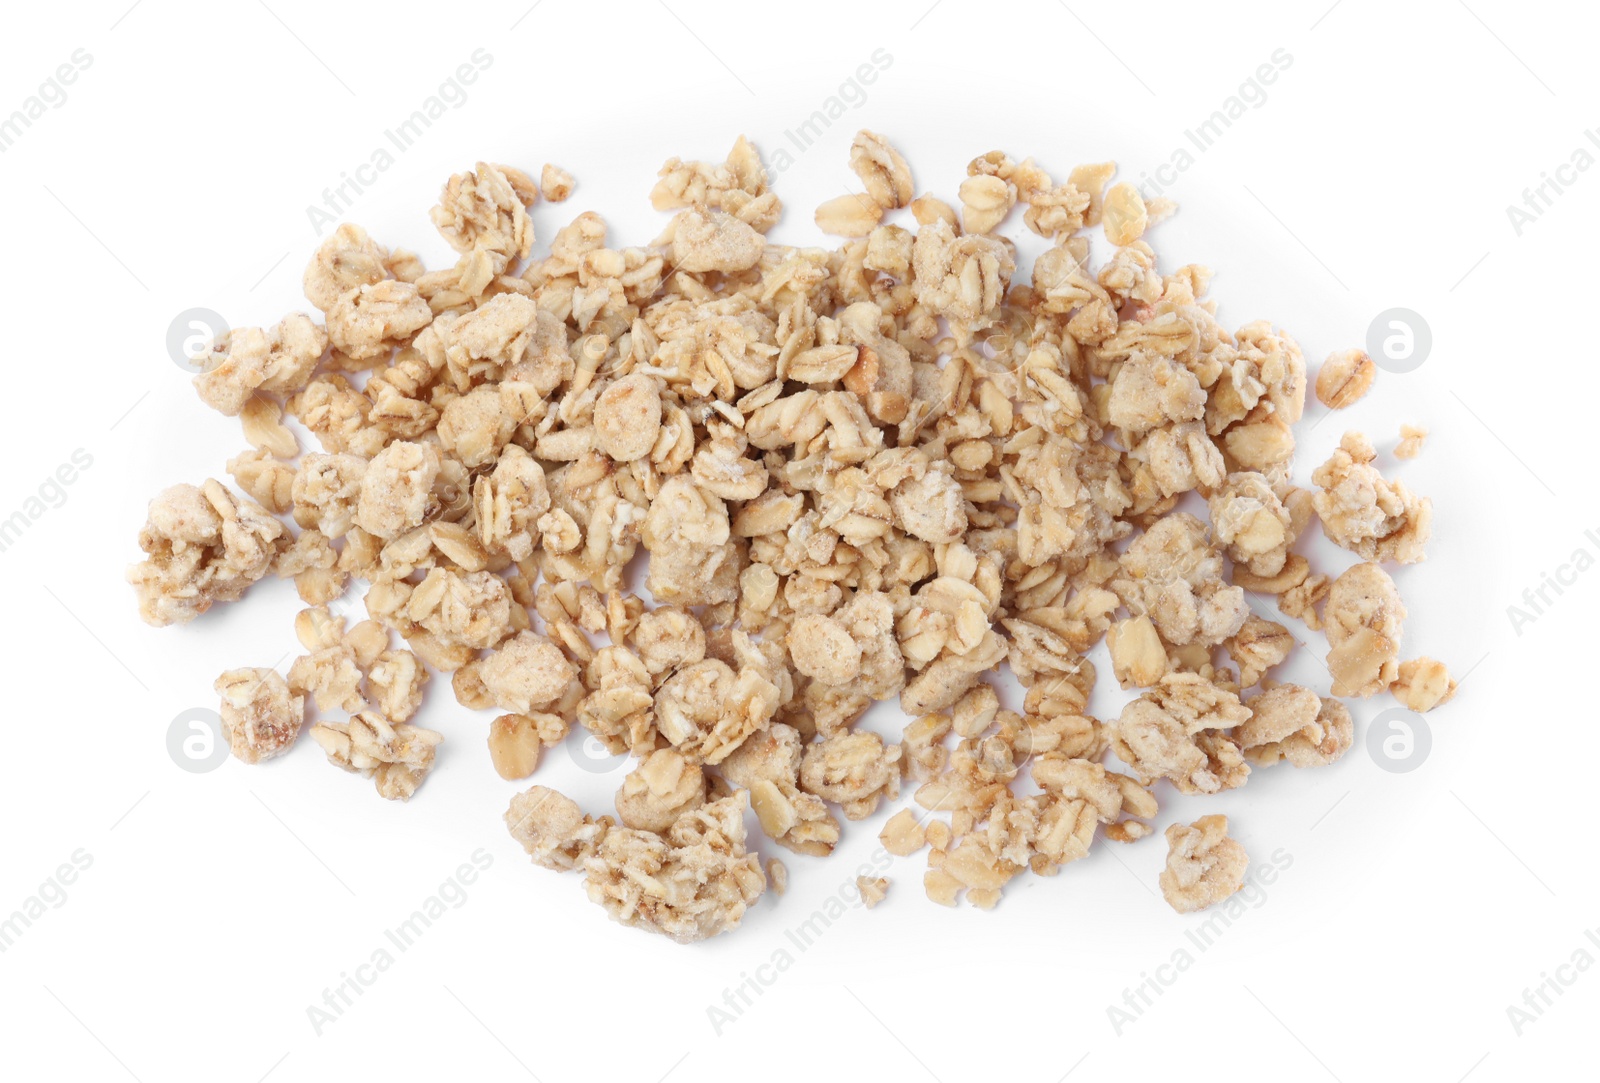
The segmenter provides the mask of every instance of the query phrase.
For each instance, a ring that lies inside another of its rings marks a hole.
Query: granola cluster
[[[569,198],[572,175],[483,163],[448,179],[429,218],[459,258],[438,270],[346,223],[316,250],[302,280],[312,313],[227,333],[202,357],[199,398],[240,423],[248,448],[226,466],[244,497],[215,480],[170,488],[152,502],[131,579],[150,624],[185,623],[271,574],[294,581],[301,653],[286,670],[232,669],[216,682],[234,755],[251,764],[289,752],[304,724],[335,766],[373,778],[381,796],[407,800],[427,778],[443,735],[414,723],[435,677],[487,721],[488,764],[504,780],[529,779],[552,746],[580,738],[632,759],[609,814],[596,817],[542,784],[513,797],[505,822],[537,865],[582,873],[589,897],[617,921],[690,942],[733,929],[770,882],[780,893],[789,873],[762,846],[825,857],[847,827],[913,794],[880,828],[889,854],[928,853],[924,889],[936,902],[993,908],[1018,874],[1054,875],[1105,839],[1130,844],[1155,833],[1161,790],[1211,795],[1244,786],[1254,768],[1330,765],[1352,747],[1353,721],[1340,700],[1268,677],[1298,645],[1295,632],[1251,607],[1275,599],[1282,618],[1327,631],[1333,697],[1393,692],[1417,711],[1435,708],[1455,691],[1442,663],[1400,657],[1405,607],[1382,564],[1422,560],[1432,505],[1381,474],[1368,440],[1352,432],[1304,488],[1293,481],[1294,433],[1309,389],[1336,408],[1366,393],[1375,367],[1359,350],[1333,354],[1312,381],[1299,343],[1269,321],[1224,325],[1203,266],[1161,271],[1147,232],[1175,209],[1092,163],[1059,178],[997,150],[971,160],[953,203],[920,191],[906,160],[881,134],[859,132],[848,160],[861,185],[815,211],[837,248],[793,247],[768,238],[784,210],[755,147],[741,137],[723,162],[668,160],[649,198],[669,219],[649,244],[622,246],[593,211],[569,217],[537,255],[534,213]],[[1220,815],[1166,830],[1172,851],[1162,890],[1183,911],[1237,891],[1247,860]],[[1295,547],[1313,526],[1366,561],[1338,574],[1316,572]],[[1088,714],[1102,640],[1116,681],[1134,696],[1115,718]],[[859,724],[874,703],[894,699],[910,720],[894,740]],[[1046,248],[1030,265],[1000,229],[1015,213]],[[366,619],[348,623],[338,600],[363,582]],[[863,876],[856,887],[866,907],[884,899],[888,878]],[[1407,428],[1400,456],[1414,455],[1424,431]],[[1091,266],[1091,227],[1112,250]],[[1002,707],[999,670],[1022,686]]]

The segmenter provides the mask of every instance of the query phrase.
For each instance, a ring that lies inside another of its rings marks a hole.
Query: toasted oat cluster
[[[1155,833],[1161,790],[1212,795],[1244,786],[1254,768],[1330,765],[1353,745],[1353,720],[1339,699],[1268,677],[1300,642],[1287,621],[1327,630],[1334,697],[1393,692],[1419,712],[1448,701],[1455,687],[1441,662],[1400,659],[1405,606],[1382,563],[1422,560],[1432,505],[1379,473],[1367,438],[1352,432],[1304,488],[1293,481],[1294,431],[1311,385],[1301,345],[1269,321],[1224,325],[1203,266],[1161,270],[1147,232],[1175,210],[1093,163],[1059,178],[997,150],[972,159],[951,203],[919,190],[906,158],[879,133],[860,132],[848,157],[860,185],[814,213],[838,247],[794,247],[768,238],[784,211],[756,148],[741,137],[722,162],[668,160],[648,198],[669,219],[651,242],[623,246],[592,210],[537,226],[575,184],[554,164],[537,175],[486,162],[448,179],[429,217],[459,259],[438,270],[346,223],[318,247],[303,276],[310,313],[223,335],[201,359],[200,400],[239,422],[249,448],[226,464],[243,497],[215,480],[170,488],[152,502],[131,581],[150,624],[185,623],[271,574],[291,580],[306,606],[295,622],[303,653],[286,670],[233,669],[216,682],[234,755],[251,764],[289,751],[311,711],[311,736],[335,766],[372,777],[381,796],[408,800],[430,772],[443,735],[412,723],[437,675],[466,709],[488,712],[485,768],[510,781],[535,775],[548,748],[578,737],[633,759],[606,816],[537,784],[512,798],[506,825],[538,866],[582,872],[589,897],[617,921],[689,942],[736,928],[749,905],[790,877],[770,848],[826,857],[850,825],[912,796],[878,828],[888,854],[928,853],[923,887],[935,902],[993,908],[1018,874],[1054,875],[1105,839],[1129,844]],[[1161,888],[1180,911],[1206,906],[1238,889],[1246,861],[1220,815],[1166,829],[1172,852]],[[1322,365],[1314,390],[1330,408],[1354,403],[1373,383],[1371,359],[1347,349]],[[1314,524],[1365,561],[1342,573],[1314,571],[1296,546]],[[1133,696],[1114,718],[1088,714],[1102,639],[1117,683]],[[858,724],[876,702],[896,699],[908,720],[895,740]],[[1001,229],[1016,211],[1042,253],[1029,262]],[[337,600],[361,581],[367,618],[348,626]],[[862,876],[856,887],[864,906],[883,900],[889,878]],[[1023,691],[1002,707],[1004,671]],[[1091,265],[1091,228],[1109,251]],[[1272,598],[1283,623],[1255,611]]]
[[[1180,914],[1202,909],[1227,898],[1242,888],[1248,865],[1248,857],[1242,845],[1228,835],[1228,818],[1221,815],[1207,815],[1189,825],[1173,824],[1166,829],[1169,851],[1165,868],[1158,879],[1164,899]]]

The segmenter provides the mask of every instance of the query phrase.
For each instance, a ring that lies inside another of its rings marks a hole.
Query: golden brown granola
[[[756,148],[741,137],[721,161],[667,160],[648,198],[668,219],[653,242],[624,247],[596,212],[573,214],[536,254],[534,214],[559,216],[573,177],[550,163],[537,176],[487,162],[448,178],[429,217],[458,258],[438,270],[346,223],[316,249],[302,279],[311,314],[222,334],[203,356],[195,386],[203,403],[237,418],[249,448],[226,467],[248,500],[215,481],[169,488],[152,502],[131,579],[147,622],[186,622],[272,573],[291,580],[308,607],[294,621],[304,652],[286,671],[233,670],[217,681],[232,751],[251,763],[289,751],[312,699],[315,739],[337,766],[373,776],[384,797],[408,799],[431,768],[441,735],[411,724],[437,671],[465,709],[497,711],[486,732],[490,767],[504,780],[545,772],[543,750],[580,738],[631,760],[609,816],[596,817],[538,784],[512,799],[506,825],[538,865],[582,870],[589,895],[618,921],[689,942],[732,929],[770,881],[781,894],[789,872],[746,843],[746,808],[771,844],[820,857],[910,781],[915,799],[881,827],[882,848],[899,858],[926,850],[925,890],[936,902],[992,908],[1019,874],[1052,875],[1088,854],[1099,837],[1130,843],[1154,834],[1159,786],[1208,795],[1243,786],[1253,766],[1330,764],[1352,746],[1353,720],[1339,700],[1269,679],[1297,645],[1295,633],[1250,608],[1265,601],[1327,635],[1334,696],[1389,690],[1418,712],[1448,700],[1455,686],[1439,662],[1398,662],[1405,608],[1380,562],[1421,560],[1432,506],[1379,474],[1366,438],[1350,433],[1305,486],[1294,483],[1293,450],[1309,384],[1301,345],[1269,321],[1222,326],[1205,267],[1161,271],[1149,230],[1174,210],[1093,162],[1057,181],[1038,164],[994,149],[971,159],[950,200],[917,189],[908,161],[880,134],[859,132],[848,153],[859,187],[817,207],[815,224],[844,241],[831,250],[770,240],[783,209]],[[1172,852],[1161,887],[1181,911],[1237,891],[1246,860],[1219,815],[1167,829]],[[1335,409],[1367,392],[1375,365],[1357,350],[1326,360],[1314,388]],[[1293,550],[1316,519],[1327,537],[1367,561],[1332,579]],[[1115,681],[1138,696],[1105,722],[1087,714],[1103,639]],[[896,699],[908,718],[896,744],[860,724],[874,702]],[[1019,203],[1021,223],[1049,247],[1028,266],[1003,231]],[[340,600],[358,579],[368,618],[348,627]],[[889,879],[873,874],[856,882],[865,906],[882,900]],[[1094,268],[1087,230],[1097,226],[1113,251]],[[1406,426],[1397,457],[1414,455],[1426,432]],[[1015,699],[989,676],[1005,667],[1023,688]]]

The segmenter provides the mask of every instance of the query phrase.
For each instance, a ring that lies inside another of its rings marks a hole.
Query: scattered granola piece
[[[1250,769],[1242,760],[1237,742],[1225,732],[1247,721],[1251,714],[1235,694],[1193,673],[1171,673],[1142,696],[1126,705],[1113,728],[1112,746],[1118,758],[1130,766],[1145,786],[1159,778],[1170,778],[1182,793],[1214,793],[1244,784]]]
[[[1390,688],[1396,699],[1416,713],[1425,713],[1449,701],[1455,694],[1457,682],[1451,678],[1445,664],[1424,656],[1400,664],[1396,676]]]
[[[390,276],[386,262],[388,255],[382,247],[374,243],[364,229],[352,223],[343,223],[318,247],[304,273],[302,283],[306,298],[319,310],[326,312],[346,293],[361,286],[375,284]]]
[[[839,735],[807,745],[800,768],[800,785],[807,792],[841,805],[847,818],[852,820],[863,819],[875,810],[881,797],[898,798],[900,774],[899,762],[901,750],[898,745],[885,746],[879,736],[866,731]]]
[[[836,236],[852,238],[867,236],[882,218],[883,207],[873,199],[865,195],[852,193],[832,198],[819,205],[815,213],[815,224],[825,233]]]
[[[1169,664],[1167,650],[1149,616],[1139,616],[1115,622],[1109,627],[1107,642],[1111,656],[1114,674],[1123,688],[1137,687],[1150,688],[1167,673]]]
[[[679,943],[691,943],[737,928],[745,912],[768,886],[757,854],[746,853],[743,815],[749,800],[743,792],[683,814],[663,835],[619,826],[606,831],[584,862],[585,884],[590,899],[604,907],[615,921],[668,936]]]
[[[510,834],[524,848],[536,865],[556,871],[565,871],[581,867],[616,823],[606,816],[597,820],[584,814],[576,803],[558,792],[542,786],[535,786],[513,797],[504,818]]]
[[[857,891],[865,907],[870,910],[874,908],[885,899],[890,882],[886,877],[871,878],[864,876],[859,876],[855,882]]]
[[[786,865],[779,858],[772,858],[767,861],[766,870],[772,891],[776,896],[780,897],[786,893],[789,881],[789,873]]]
[[[926,843],[925,829],[918,821],[913,810],[908,807],[894,814],[886,823],[879,837],[885,849],[890,853],[897,856],[908,856],[923,847]]]
[[[863,129],[857,133],[850,147],[850,166],[866,187],[868,195],[883,209],[890,210],[906,206],[911,202],[914,190],[910,169],[905,159],[883,136]]]
[[[552,203],[563,203],[570,195],[574,186],[574,180],[571,173],[551,163],[546,163],[541,170],[539,188],[544,197]]]
[[[1102,211],[1102,225],[1107,239],[1113,244],[1119,246],[1131,245],[1140,239],[1148,225],[1148,216],[1145,202],[1136,187],[1131,182],[1119,182],[1106,193]]]
[[[139,545],[148,557],[128,571],[128,579],[138,594],[140,615],[147,623],[158,626],[188,622],[209,609],[217,601],[236,601],[251,584],[266,576],[287,541],[285,527],[262,506],[235,498],[219,481],[207,480],[202,486],[178,485],[165,490],[150,503],[148,521],[139,536]]]
[[[544,744],[535,718],[527,715],[507,714],[496,718],[490,726],[488,742],[492,763],[500,777],[509,780],[519,780],[530,776],[538,765]]]
[[[1188,513],[1174,513],[1160,519],[1136,539],[1121,556],[1119,576],[1109,584],[1132,613],[1149,617],[1165,642],[1173,646],[1218,644],[1238,633],[1249,611],[1241,588],[1226,584],[1221,554],[1208,542],[1206,526]]]
[[[666,831],[682,815],[703,805],[706,799],[706,780],[701,768],[673,749],[661,749],[652,753],[627,775],[615,799],[619,819],[626,827],[659,832]]]
[[[436,748],[444,740],[441,733],[407,724],[391,725],[382,716],[370,711],[359,711],[347,723],[319,722],[311,727],[311,736],[323,749],[331,763],[345,770],[373,778],[379,795],[388,799],[406,801],[413,795],[433,766]]]
[[[1364,351],[1357,349],[1347,349],[1330,355],[1319,370],[1315,385],[1316,396],[1321,403],[1331,409],[1342,409],[1351,405],[1363,397],[1371,387],[1376,373],[1376,365]]]
[[[1395,561],[1406,565],[1425,559],[1424,548],[1431,535],[1432,500],[1415,497],[1402,482],[1385,480],[1371,464],[1377,455],[1369,441],[1359,433],[1347,433],[1333,455],[1312,474],[1313,482],[1320,487],[1313,497],[1316,510],[1329,540],[1369,561]]]
[[[242,762],[254,764],[277,756],[288,750],[298,736],[304,717],[304,702],[301,696],[292,694],[283,677],[273,670],[261,668],[242,668],[227,671],[217,678],[214,687],[221,697],[220,717],[232,754]]]
[[[1354,743],[1354,722],[1348,710],[1337,698],[1321,697],[1319,710],[1311,722],[1279,740],[1244,749],[1244,755],[1257,766],[1270,766],[1282,759],[1299,768],[1326,766],[1341,758]]]
[[[1169,851],[1166,867],[1159,877],[1162,894],[1175,911],[1181,913],[1194,912],[1226,899],[1242,887],[1248,865],[1248,857],[1242,845],[1227,835],[1228,819],[1221,815],[1207,815],[1188,826],[1173,824],[1166,829]]]
[[[1270,669],[1286,660],[1297,643],[1285,625],[1250,614],[1236,635],[1224,644],[1229,656],[1239,667],[1239,684],[1243,689],[1256,685]]]
[[[487,656],[482,665],[481,679],[495,705],[505,711],[520,714],[550,706],[558,701],[577,677],[577,671],[555,643],[545,637],[529,631],[521,631]]]
[[[1404,460],[1412,460],[1419,456],[1429,432],[1428,428],[1407,424],[1402,424],[1400,431],[1401,438],[1394,450],[1395,457]]]
[[[971,234],[986,234],[998,227],[1018,200],[1016,186],[996,175],[979,173],[968,177],[959,187],[959,196],[962,203],[962,223],[964,231]]]
[[[517,170],[479,162],[474,172],[455,174],[445,184],[438,204],[430,213],[433,222],[447,242],[461,254],[483,251],[492,258],[496,275],[504,270],[512,261],[528,257],[534,239],[532,224],[525,206],[538,196],[530,179]]]
[[[1391,577],[1376,563],[1363,563],[1346,570],[1329,588],[1324,616],[1330,650],[1327,661],[1333,680],[1333,695],[1366,698],[1392,685],[1398,676],[1398,658],[1407,611]]]
[[[1322,709],[1321,699],[1312,690],[1284,683],[1243,702],[1250,713],[1250,717],[1231,734],[1247,758],[1259,763],[1252,752],[1263,746],[1274,745],[1312,725]]]

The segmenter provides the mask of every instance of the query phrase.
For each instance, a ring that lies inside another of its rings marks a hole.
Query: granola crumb
[[[1416,713],[1425,713],[1450,701],[1456,693],[1457,682],[1451,678],[1445,665],[1437,660],[1423,656],[1400,664],[1390,689],[1397,700]]]
[[[546,163],[541,170],[539,188],[544,198],[553,203],[562,203],[570,196],[574,186],[574,180],[571,173],[551,163]]]
[[[885,899],[891,881],[884,877],[871,878],[866,876],[859,876],[855,882],[857,891],[866,909],[870,910],[874,908]]]
[[[1429,429],[1408,424],[1402,424],[1400,431],[1400,439],[1394,449],[1395,457],[1402,460],[1411,460],[1417,458],[1421,453],[1425,441],[1429,434]]]

